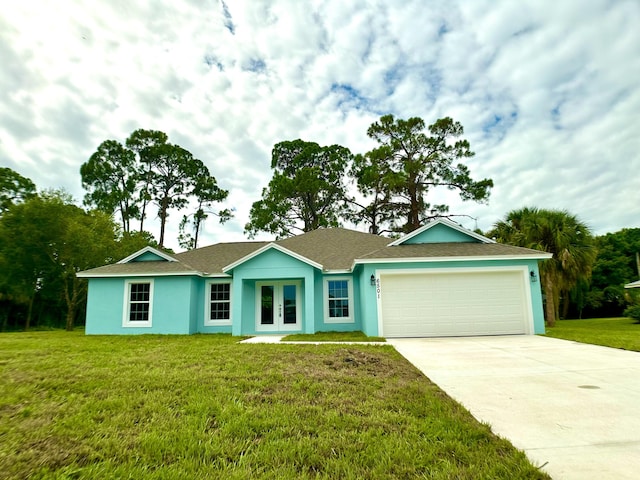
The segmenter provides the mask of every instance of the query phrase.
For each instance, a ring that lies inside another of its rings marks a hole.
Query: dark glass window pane
[[[229,303],[212,303],[211,308],[211,320],[228,320],[230,317],[230,312]]]
[[[130,306],[130,316],[129,320],[134,322],[139,321],[148,321],[149,317],[149,303],[132,303]]]
[[[328,281],[329,309],[329,318],[338,318],[349,317],[349,303],[348,280],[338,280],[336,281]]]
[[[230,301],[230,284],[211,284],[211,301]]]
[[[274,291],[273,286],[261,286],[261,316],[260,320],[261,324],[268,325],[274,324],[274,314],[273,303]]]
[[[143,301],[148,302],[150,298],[150,283],[134,283],[130,285],[130,300],[137,302]]]
[[[150,297],[151,283],[129,283],[130,292],[129,299],[130,297],[129,312],[129,321],[134,322],[144,322],[149,321]]]
[[[328,293],[330,298],[348,298],[348,280],[340,280],[338,281],[328,281]]]
[[[220,284],[210,284],[210,320],[230,320],[230,283],[222,283]]]
[[[296,285],[284,285],[283,289],[284,313],[283,324],[295,324],[297,319],[296,312]]]

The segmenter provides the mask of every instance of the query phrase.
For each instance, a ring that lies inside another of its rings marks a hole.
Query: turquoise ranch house
[[[115,264],[80,272],[77,276],[88,279],[86,334],[162,334],[231,333],[235,335],[310,333],[321,331],[361,331],[370,336],[409,337],[533,334],[544,333],[544,324],[538,262],[551,257],[548,253],[497,243],[446,219],[438,219],[396,240],[375,235],[339,228],[320,229],[278,241],[221,243],[173,255],[148,246]]]

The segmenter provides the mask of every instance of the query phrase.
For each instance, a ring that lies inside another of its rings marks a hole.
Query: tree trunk
[[[145,200],[143,203],[142,211],[141,209],[140,224],[140,233],[142,233],[143,232],[143,228],[144,220],[146,213],[146,209],[147,203]]]
[[[64,295],[67,308],[66,320],[65,327],[67,331],[73,331],[74,327],[76,313],[79,301],[78,301],[83,291],[82,284],[80,280],[75,276],[75,272],[70,272],[71,278],[71,293],[69,293],[69,286],[66,280],[65,281]]]
[[[5,332],[7,329],[8,325],[8,321],[10,314],[11,305],[9,304],[8,304],[6,309],[7,310],[3,309],[3,313],[2,322],[0,328],[0,332]]]
[[[35,293],[34,291],[30,299],[28,307],[28,311],[25,326],[25,331],[28,331],[30,327],[34,301],[35,297]]]
[[[564,291],[562,297],[562,306],[563,306],[562,310],[562,314],[561,318],[564,319],[568,318],[570,303],[570,292],[566,291]]]
[[[72,308],[68,308],[66,318],[66,331],[73,331],[74,327],[75,310],[75,306]]]
[[[548,327],[554,327],[556,320],[555,316],[556,312],[555,303],[554,299],[555,299],[553,279],[548,272],[544,277],[544,287],[546,299],[545,314]]]
[[[165,196],[161,202],[161,206],[159,214],[161,224],[160,227],[160,232],[159,247],[163,247],[164,243],[165,231],[165,227],[167,215],[168,207],[168,200]]]
[[[419,220],[420,215],[418,193],[418,189],[414,178],[410,178],[408,190],[410,202],[408,219],[407,230],[405,233],[409,233],[415,230],[420,227]]]

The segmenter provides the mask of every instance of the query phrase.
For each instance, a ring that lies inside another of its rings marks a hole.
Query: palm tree
[[[588,227],[573,215],[564,210],[549,210],[525,207],[521,209],[509,212],[505,219],[496,223],[490,235],[500,242],[544,251],[554,254],[551,259],[543,261],[540,266],[541,282],[546,295],[545,317],[549,326],[554,326],[559,314],[559,301],[562,294],[565,302],[569,300],[568,292],[582,280],[589,280],[596,253],[594,239]]]

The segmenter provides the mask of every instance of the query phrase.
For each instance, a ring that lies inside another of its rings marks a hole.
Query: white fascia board
[[[640,288],[640,280],[633,282],[625,285],[624,288]]]
[[[80,272],[76,273],[76,277],[81,278],[118,278],[141,277],[155,277],[178,276],[203,276],[202,272],[192,271],[188,271],[184,272],[174,272],[152,273],[148,272],[132,273],[108,273],[104,274],[96,273],[86,273]]]
[[[539,255],[535,254],[529,255],[508,256],[504,255],[484,256],[463,256],[441,257],[424,257],[402,258],[390,258],[368,259],[356,259],[353,264],[374,264],[378,263],[383,264],[401,263],[422,262],[427,262],[431,263],[440,262],[463,261],[483,261],[506,260],[510,261],[521,260],[542,260],[552,258],[552,254],[542,253]]]
[[[128,263],[138,257],[148,252],[152,253],[158,256],[167,261],[173,262],[177,262],[178,260],[163,252],[150,246],[147,246],[140,250],[117,262],[117,264],[123,264]]]
[[[406,241],[439,224],[443,224],[468,236],[476,239],[484,243],[496,243],[494,240],[490,239],[465,228],[454,222],[445,218],[438,218],[402,237],[390,243],[388,246],[397,246],[402,244]]]
[[[292,251],[272,242],[228,265],[221,270],[225,273],[231,270],[253,258],[258,256],[271,249],[274,249],[311,266],[320,270],[323,269],[322,265]]]
[[[326,275],[340,275],[351,274],[353,271],[352,267],[351,269],[344,269],[328,270],[324,270],[322,273]]]

